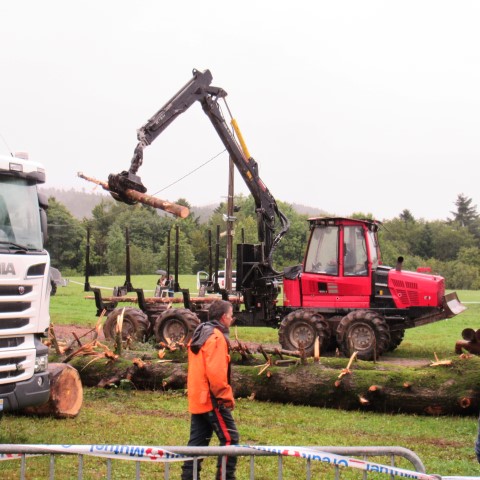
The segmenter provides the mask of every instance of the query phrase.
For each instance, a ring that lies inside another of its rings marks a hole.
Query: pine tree
[[[455,204],[457,208],[457,211],[450,211],[454,216],[453,220],[449,220],[457,223],[463,227],[469,227],[473,225],[475,221],[479,218],[476,205],[471,206],[473,200],[462,193],[458,195]]]

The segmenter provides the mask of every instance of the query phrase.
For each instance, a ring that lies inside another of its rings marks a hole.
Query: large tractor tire
[[[122,328],[122,339],[125,340],[132,337],[135,341],[144,342],[148,339],[150,327],[150,323],[146,314],[137,308],[131,307],[125,307]],[[123,309],[123,307],[114,309],[108,316],[103,327],[103,331],[106,339],[115,339],[117,320]]]
[[[404,338],[405,331],[403,328],[402,330],[398,330],[390,331],[390,342],[387,351],[394,351],[402,342]]]
[[[155,338],[158,343],[162,342],[166,344],[177,343],[182,343],[186,344],[190,339],[196,327],[199,325],[200,321],[196,314],[187,309],[178,308],[171,308],[162,313],[155,322],[154,328]]]
[[[299,309],[288,314],[282,321],[279,328],[279,342],[284,350],[296,351],[302,348],[305,350],[306,355],[311,356],[314,352],[314,346],[316,337],[320,338],[320,350],[323,351],[328,345],[330,338],[328,326],[323,316],[313,311]]]
[[[341,320],[337,330],[337,342],[340,350],[345,356],[349,357],[355,352],[357,352],[357,357],[362,360],[374,360],[387,351],[391,340],[388,326],[383,317],[375,312],[364,310],[357,310],[349,313]]]

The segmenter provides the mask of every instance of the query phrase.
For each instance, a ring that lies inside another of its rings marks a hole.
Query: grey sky
[[[136,130],[191,78],[192,68],[212,70],[214,84],[228,91],[227,101],[242,130],[251,154],[258,161],[261,177],[277,199],[314,206],[339,216],[357,212],[372,213],[377,219],[392,218],[408,207],[416,218],[443,219],[449,216],[458,193],[464,193],[480,206],[478,159],[480,155],[480,3],[472,1],[417,0],[381,1],[197,1],[49,0],[1,1],[0,6],[1,38],[0,126],[0,152],[29,151],[31,159],[44,163],[47,169],[47,186],[92,190],[92,185],[76,177],[77,170],[101,179],[128,168],[136,141]],[[194,205],[220,202],[226,194],[228,156],[224,153],[190,177],[167,189],[162,189],[223,151],[223,147],[199,105],[194,105],[147,148],[140,174],[149,192],[171,201],[183,196]],[[238,175],[235,190],[249,193]]]

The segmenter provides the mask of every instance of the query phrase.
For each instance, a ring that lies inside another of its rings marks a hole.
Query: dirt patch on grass
[[[95,338],[96,334],[95,328],[89,328],[81,326],[75,325],[54,325],[54,332],[56,337],[58,341],[62,341],[68,343],[74,342],[78,338],[81,342],[83,344],[87,343]],[[98,340],[104,341],[105,339],[102,328],[97,336]]]

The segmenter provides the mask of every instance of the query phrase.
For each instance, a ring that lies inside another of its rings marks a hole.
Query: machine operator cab
[[[339,308],[346,306],[359,308],[368,307],[372,288],[371,275],[372,271],[376,269],[380,262],[380,254],[377,235],[378,225],[375,221],[338,218],[311,218],[310,223],[310,236],[301,274],[297,279],[297,288],[301,287],[296,295],[296,288],[291,284],[292,289],[284,288],[288,305],[309,307],[334,306]]]

